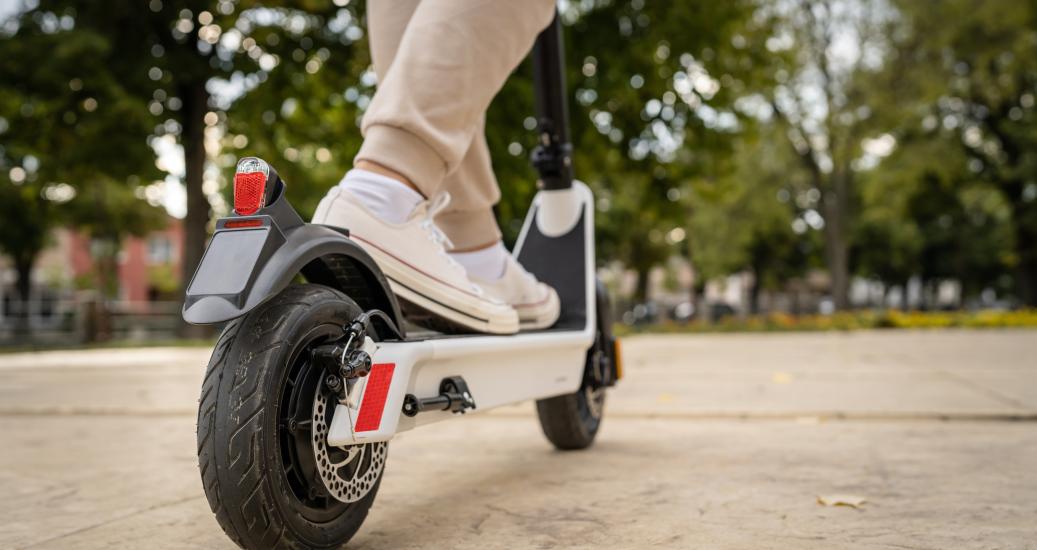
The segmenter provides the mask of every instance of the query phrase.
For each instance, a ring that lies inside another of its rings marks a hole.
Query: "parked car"
[[[625,324],[632,325],[642,325],[656,323],[659,319],[659,307],[655,302],[649,301],[643,303],[637,304],[623,314],[622,319]]]
[[[674,306],[671,310],[671,317],[674,321],[686,323],[701,318],[701,313],[692,301],[684,301]],[[737,314],[735,308],[728,304],[723,302],[713,302],[707,304],[707,311],[709,315],[709,320],[716,321]]]

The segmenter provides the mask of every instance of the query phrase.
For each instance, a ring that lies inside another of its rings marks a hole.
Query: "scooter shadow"
[[[615,508],[615,495],[608,488],[619,472],[644,465],[665,448],[654,449],[649,441],[600,440],[588,450],[564,452],[551,449],[546,442],[507,445],[505,450],[476,451],[476,443],[469,444],[445,462],[422,467],[411,462],[400,466],[412,471],[392,472],[392,450],[383,488],[367,521],[348,549],[487,547],[485,537],[492,534],[494,543],[488,546],[505,548],[514,546],[515,536],[544,537],[549,545],[566,545],[565,534],[576,530],[592,529],[600,534],[609,524],[602,515],[607,510]],[[407,485],[406,495],[392,482],[394,472],[411,479],[396,480]],[[537,545],[528,537],[519,546]]]

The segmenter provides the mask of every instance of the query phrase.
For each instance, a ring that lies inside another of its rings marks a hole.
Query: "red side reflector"
[[[267,178],[266,174],[262,172],[238,172],[234,178],[234,210],[241,215],[251,215],[258,211],[263,205],[265,186]]]
[[[261,218],[253,218],[249,219],[231,220],[224,223],[223,228],[228,229],[259,227],[263,223]]]
[[[395,364],[391,363],[373,364],[364,392],[354,431],[360,432],[377,430],[380,425]]]

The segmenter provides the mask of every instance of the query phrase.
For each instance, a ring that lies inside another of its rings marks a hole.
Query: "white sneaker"
[[[541,329],[550,327],[558,320],[560,313],[560,301],[556,291],[551,287],[539,281],[529,273],[509,254],[507,258],[504,273],[500,279],[492,281],[484,280],[470,275],[471,280],[481,287],[488,295],[512,306],[518,314],[521,329]]]
[[[446,254],[447,237],[433,224],[434,216],[448,204],[450,196],[444,193],[432,200],[421,203],[404,223],[396,224],[388,223],[374,216],[358,199],[339,187],[333,187],[320,202],[313,217],[313,223],[349,228],[351,238],[369,253],[382,270],[411,320],[435,329],[453,332],[457,325],[465,329],[488,333],[509,334],[518,332],[518,318],[514,308],[489,296],[469,279],[463,267]]]

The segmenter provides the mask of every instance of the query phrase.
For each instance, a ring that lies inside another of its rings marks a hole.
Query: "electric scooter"
[[[572,178],[561,32],[558,18],[538,36],[533,51],[539,143],[532,156],[540,185],[514,249],[522,266],[559,292],[562,316],[552,328],[509,335],[461,334],[398,296],[370,256],[349,237],[348,229],[305,223],[288,202],[286,185],[269,164],[255,157],[240,159],[234,179],[234,214],[217,221],[214,233],[186,293],[183,318],[193,324],[226,323],[205,373],[199,406],[197,434],[200,470],[206,497],[222,529],[242,548],[324,548],[341,546],[358,531],[378,491],[390,441],[395,434],[466,413],[534,399],[543,433],[557,449],[572,450],[590,447],[601,425],[606,390],[621,377],[619,347],[612,333],[606,289],[595,277],[594,200],[588,187]]]

